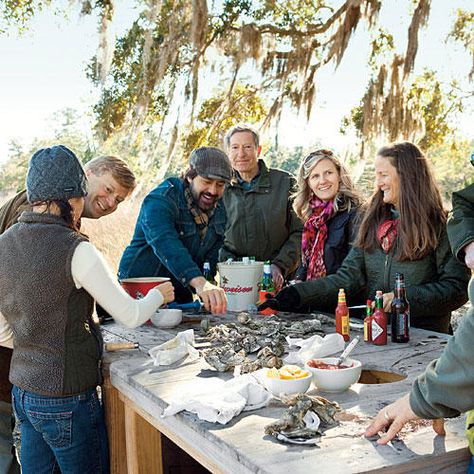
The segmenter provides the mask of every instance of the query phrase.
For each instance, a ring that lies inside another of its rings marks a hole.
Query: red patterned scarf
[[[388,253],[392,247],[397,235],[397,227],[400,219],[389,219],[380,224],[377,230],[377,238],[384,252]]]
[[[324,262],[324,246],[327,239],[327,221],[332,217],[334,206],[333,201],[322,201],[314,195],[310,201],[310,206],[313,212],[311,216],[304,225],[302,236],[302,258],[303,264],[307,269],[307,273],[306,280],[317,279],[326,276],[326,270]]]

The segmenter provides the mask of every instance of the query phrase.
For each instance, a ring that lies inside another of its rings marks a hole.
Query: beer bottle
[[[409,304],[406,297],[405,283],[403,274],[397,273],[395,277],[395,285],[394,296],[391,305],[392,342],[399,343],[405,343],[409,341],[410,312],[409,308]]]
[[[372,342],[372,331],[371,327],[372,319],[372,310],[371,306],[372,302],[369,298],[366,303],[366,316],[364,320],[364,341],[368,343]]]
[[[263,275],[259,285],[259,303],[263,302],[268,298],[272,298],[275,294],[275,289],[272,276],[271,269],[271,265],[270,261],[265,261],[264,266]],[[264,315],[269,315],[274,314],[278,312],[270,308],[263,309],[259,312]]]
[[[207,260],[203,265],[203,275],[206,280],[212,283],[213,283],[213,279],[211,275],[211,271],[210,264]]]
[[[272,276],[271,269],[271,264],[268,260],[264,262],[264,267],[262,279],[260,285],[260,291],[262,291],[266,293],[271,293],[272,295],[275,293],[275,289]]]
[[[375,302],[376,306],[372,319],[372,341],[374,345],[387,345],[387,327],[388,319],[386,314],[383,308],[383,295],[382,291],[378,290],[376,294]]]
[[[345,341],[349,341],[349,312],[346,303],[346,299],[344,289],[339,289],[338,298],[338,303],[335,314],[336,318],[336,332],[342,335]]]

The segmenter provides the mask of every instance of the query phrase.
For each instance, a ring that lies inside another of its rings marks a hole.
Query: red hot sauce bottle
[[[336,332],[342,335],[345,341],[349,341],[349,312],[346,303],[346,299],[344,289],[340,289],[338,295],[338,303],[335,314],[336,318]]]
[[[382,291],[377,291],[375,299],[375,310],[372,319],[372,341],[374,345],[387,345],[387,327],[388,319],[386,314],[383,309],[383,296]]]

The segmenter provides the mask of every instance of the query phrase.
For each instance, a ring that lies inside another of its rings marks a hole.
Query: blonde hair
[[[308,183],[308,179],[314,167],[321,161],[326,159],[332,162],[336,168],[339,176],[339,189],[333,201],[334,205],[334,213],[341,211],[350,211],[353,206],[356,207],[360,205],[360,198],[359,194],[356,190],[347,170],[337,157],[332,151],[324,149],[319,149],[307,155],[302,161],[299,168],[297,178],[298,188],[297,192],[293,194],[293,208],[298,217],[305,223],[313,212],[310,206],[310,199],[313,192]]]
[[[112,176],[123,188],[127,190],[129,194],[133,191],[136,186],[136,179],[133,172],[125,161],[117,157],[108,155],[94,158],[85,164],[84,168],[91,171],[95,176],[100,176],[105,172],[109,172]]]

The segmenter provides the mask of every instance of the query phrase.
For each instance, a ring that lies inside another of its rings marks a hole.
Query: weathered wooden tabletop
[[[165,367],[154,367],[150,357],[138,350],[132,350],[106,354],[104,360],[109,367],[112,384],[153,419],[159,430],[189,452],[213,472],[246,473],[301,473],[316,472],[341,473],[370,472],[384,468],[384,472],[465,472],[468,456],[464,434],[464,416],[447,421],[445,437],[436,436],[429,425],[423,422],[409,426],[396,441],[386,446],[377,446],[375,441],[366,439],[361,435],[369,421],[382,407],[408,392],[414,379],[430,361],[438,357],[447,342],[447,336],[412,328],[410,343],[379,346],[359,343],[352,356],[363,362],[363,369],[406,375],[405,379],[390,383],[357,383],[346,392],[338,394],[319,393],[312,387],[308,394],[319,394],[339,403],[343,411],[343,421],[337,426],[328,430],[317,446],[302,446],[283,444],[264,434],[264,427],[279,418],[286,408],[279,400],[272,399],[266,408],[242,413],[224,426],[201,421],[193,414],[185,412],[161,419],[162,411],[171,401],[176,393],[192,389],[193,384],[211,374],[224,379],[230,378],[232,374],[212,372],[202,357],[195,363]],[[137,341],[145,350],[168,340],[179,331],[191,328],[193,324],[183,324],[173,330],[163,330],[146,325],[132,331],[113,323],[102,327],[106,341]]]

